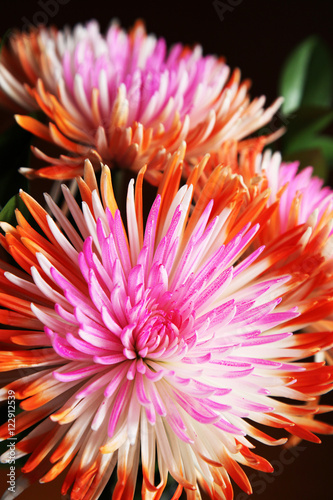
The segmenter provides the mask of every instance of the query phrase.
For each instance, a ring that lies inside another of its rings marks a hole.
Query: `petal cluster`
[[[241,140],[269,122],[281,103],[281,98],[264,111],[265,97],[260,97],[251,101],[248,92],[250,81],[240,82],[240,70],[235,70],[230,77],[230,70],[223,60],[211,55],[203,56],[201,46],[190,48],[177,44],[168,51],[164,39],[147,34],[140,21],[127,33],[114,22],[104,37],[100,32],[98,24],[94,20],[86,25],[77,25],[72,31],[41,27],[28,33],[14,33],[10,38],[10,46],[2,50],[0,65],[0,100],[6,105],[14,104],[25,111],[40,110],[48,124],[30,116],[20,115],[16,117],[19,124],[40,138],[60,146],[67,154],[54,159],[34,147],[34,154],[49,164],[39,170],[21,169],[29,177],[39,176],[55,179],[69,179],[82,174],[84,159],[89,157],[97,169],[101,160],[111,166],[123,167],[137,172],[147,163],[146,179],[156,185],[160,182],[167,158],[186,140],[187,146],[186,161],[194,161],[208,152],[216,152],[227,139]]]
[[[97,499],[116,466],[118,477],[112,499],[132,499],[140,461],[143,475],[142,498],[156,500],[160,498],[170,474],[179,484],[173,498],[178,498],[184,488],[189,500],[201,498],[201,491],[213,499],[228,500],[233,496],[230,476],[247,492],[251,493],[251,486],[240,464],[268,472],[272,470],[270,464],[252,451],[254,439],[269,444],[281,444],[286,438],[275,440],[256,427],[257,423],[284,429],[296,436],[318,442],[315,432],[331,433],[331,427],[311,418],[314,414],[329,410],[315,403],[315,398],[331,389],[333,368],[301,360],[333,345],[333,334],[318,332],[292,335],[300,322],[312,321],[291,299],[293,291],[298,289],[300,277],[291,268],[287,274],[277,266],[285,249],[268,250],[255,244],[260,232],[260,224],[270,213],[269,192],[261,203],[252,200],[242,178],[227,167],[216,167],[193,207],[193,193],[209,158],[194,168],[187,184],[179,188],[184,151],[178,151],[169,160],[155,200],[144,225],[142,187],[144,168],[127,188],[127,220],[122,219],[114,197],[109,168],[103,166],[99,190],[91,163],[86,162],[84,179],[78,180],[82,201],[81,208],[65,185],[62,190],[71,214],[71,222],[47,194],[46,199],[52,217],[26,193],[20,194],[39,228],[34,230],[18,211],[16,228],[2,222],[1,242],[23,270],[2,263],[0,322],[9,327],[0,333],[8,348],[0,353],[1,371],[13,374],[13,380],[2,389],[2,397],[14,390],[23,410],[17,417],[17,433],[37,424],[17,445],[18,456],[30,455],[23,469],[27,482],[52,480],[68,467],[61,493],[69,493],[71,499]],[[6,424],[0,430],[2,437],[6,437],[8,429]],[[159,480],[154,475],[157,463]]]
[[[329,187],[323,187],[323,180],[313,175],[313,167],[308,167],[300,171],[298,162],[286,164],[281,162],[281,155],[276,153],[272,157],[269,152],[265,152],[260,168],[265,170],[271,191],[270,202],[279,199],[279,208],[277,214],[271,222],[271,227],[263,234],[263,238],[267,243],[274,240],[272,226],[279,235],[287,235],[300,226],[306,227],[307,230],[295,249],[289,254],[288,261],[280,263],[285,267],[291,266],[300,273],[307,275],[307,282],[300,285],[298,295],[300,309],[307,310],[312,317],[312,321],[301,326],[308,331],[332,331],[332,321],[333,317],[330,305],[333,292],[332,280],[333,270],[333,190]],[[326,353],[326,359],[332,364],[332,349]]]
[[[249,146],[240,149],[233,141],[225,144],[218,153],[210,158],[200,176],[198,194],[208,182],[208,186],[219,161],[230,166],[231,171],[241,176],[247,193],[247,202],[243,203],[243,209],[247,214],[249,202],[258,207],[263,201],[267,209],[265,218],[256,219],[262,226],[252,244],[253,249],[265,245],[265,249],[261,256],[263,260],[266,255],[278,253],[280,259],[272,266],[267,266],[264,274],[269,277],[272,272],[291,273],[300,284],[282,298],[286,304],[297,304],[301,315],[295,321],[303,330],[318,331],[332,331],[332,310],[333,238],[332,228],[333,212],[333,192],[331,188],[323,186],[323,180],[313,176],[313,167],[308,167],[300,171],[298,162],[283,163],[280,152],[273,153],[268,150],[262,152],[263,140],[259,138]],[[332,363],[332,354],[330,350],[325,356]]]

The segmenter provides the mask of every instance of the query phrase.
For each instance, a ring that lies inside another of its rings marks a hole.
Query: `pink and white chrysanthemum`
[[[222,143],[231,139],[241,140],[269,122],[281,103],[280,98],[264,111],[265,97],[260,97],[251,101],[248,92],[250,84],[248,80],[240,82],[240,70],[235,70],[231,76],[229,68],[222,59],[214,56],[203,56],[201,47],[188,48],[178,44],[168,51],[164,39],[148,35],[140,21],[127,34],[114,21],[105,36],[101,35],[98,24],[94,20],[86,25],[77,25],[72,31],[41,27],[28,33],[14,33],[10,38],[10,46],[2,51],[0,69],[0,99],[6,106],[10,101],[26,111],[42,110],[48,121],[47,126],[37,119],[24,115],[15,117],[20,125],[42,139],[54,143],[71,154],[57,159],[49,157],[36,148],[32,148],[37,157],[48,162],[48,166],[37,170],[21,169],[29,177],[39,176],[55,179],[73,178],[82,174],[84,159],[89,157],[99,169],[100,164],[96,159],[96,153],[107,164],[130,169],[136,173],[147,163],[146,178],[153,184],[159,183],[166,158],[179,147],[184,139],[187,143],[187,158],[192,160],[207,153],[218,150]]]
[[[285,307],[281,298],[298,284],[292,274],[275,273],[268,280],[261,275],[281,257],[276,251],[262,259],[264,248],[248,251],[259,229],[259,224],[249,222],[238,229],[243,220],[239,201],[245,195],[241,179],[222,167],[217,170],[215,187],[210,202],[204,192],[192,209],[193,183],[179,188],[180,171],[179,156],[175,155],[170,161],[144,228],[142,212],[142,192],[143,170],[128,186],[126,221],[122,219],[114,198],[109,168],[103,166],[99,193],[92,166],[86,162],[85,180],[78,181],[83,203],[80,209],[67,187],[62,189],[74,223],[68,220],[47,194],[46,200],[55,220],[30,196],[22,192],[21,197],[40,229],[34,230],[18,211],[16,228],[2,222],[1,242],[23,270],[2,262],[0,275],[1,295],[0,323],[8,326],[0,335],[7,348],[0,353],[1,369],[12,381],[1,390],[4,398],[13,390],[23,410],[16,418],[17,434],[35,425],[16,445],[17,457],[31,454],[23,468],[25,479],[17,482],[17,490],[32,481],[49,482],[68,468],[61,492],[77,500],[97,499],[116,466],[118,480],[113,493],[113,500],[133,498],[139,464],[143,471],[142,499],[159,500],[170,474],[179,485],[172,499],[177,499],[184,488],[189,500],[200,499],[203,491],[211,499],[231,500],[233,496],[229,475],[249,494],[252,488],[240,465],[271,472],[272,465],[252,451],[255,439],[270,445],[285,443],[285,438],[276,440],[257,428],[256,423],[284,429],[302,438],[320,442],[313,432],[332,433],[331,427],[311,418],[313,414],[329,410],[318,405],[311,407],[302,404],[331,389],[333,367],[300,361],[333,344],[333,334],[321,333],[292,334],[291,326],[300,314],[295,307]],[[250,204],[247,211],[256,221],[256,210],[266,211]],[[0,429],[1,438],[7,437],[8,423]],[[156,463],[159,474],[158,485],[155,481]]]

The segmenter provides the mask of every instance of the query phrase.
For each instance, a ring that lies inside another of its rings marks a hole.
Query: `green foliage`
[[[16,194],[9,200],[0,213],[0,222],[7,222],[15,227],[16,221],[15,210],[18,209],[26,219],[32,218],[26,206],[18,194]]]
[[[285,159],[300,159],[301,166],[314,165],[316,175],[328,178],[329,171],[333,166],[333,139],[326,132],[333,121],[333,112],[332,108],[333,96],[333,64],[330,52],[324,43],[317,36],[311,36],[297,46],[288,58],[282,70],[280,81],[280,92],[285,99],[282,109],[282,120],[287,124],[287,131],[282,141],[282,151]]]
[[[329,50],[321,40],[315,36],[311,36],[297,46],[288,58],[282,70],[280,82],[280,94],[284,96],[284,102],[282,107],[282,111],[285,115],[289,114],[302,107],[330,107],[332,103],[333,75],[332,59]]]
[[[3,47],[3,46],[6,42],[6,41],[9,37],[12,32],[12,29],[8,29],[5,33],[0,39],[0,55]]]

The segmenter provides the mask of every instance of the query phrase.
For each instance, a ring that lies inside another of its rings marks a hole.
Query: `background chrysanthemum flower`
[[[116,465],[118,479],[112,499],[132,499],[140,460],[143,474],[142,498],[158,500],[170,473],[179,484],[174,499],[185,489],[189,500],[199,499],[203,490],[211,499],[232,499],[230,476],[248,493],[252,488],[240,464],[264,471],[273,470],[268,462],[254,453],[252,439],[273,445],[285,442],[284,438],[276,440],[257,428],[256,423],[286,429],[295,435],[315,442],[319,441],[313,432],[332,433],[332,427],[311,418],[313,414],[329,410],[316,404],[312,408],[302,404],[331,389],[333,368],[300,360],[332,345],[333,335],[321,332],[291,335],[291,325],[300,316],[296,307],[284,307],[280,298],[299,284],[293,275],[277,272],[268,279],[261,276],[282,257],[283,249],[261,258],[263,247],[247,253],[259,229],[258,219],[264,218],[269,207],[249,205],[246,211],[241,210],[246,192],[242,179],[227,168],[217,168],[207,184],[212,194],[210,202],[204,189],[194,208],[190,208],[197,175],[205,166],[206,158],[193,170],[189,184],[178,189],[182,157],[179,152],[171,158],[144,228],[142,212],[142,184],[144,171],[140,172],[136,185],[131,181],[128,188],[126,221],[122,219],[114,198],[109,168],[102,168],[100,195],[92,166],[86,163],[85,180],[78,181],[83,202],[81,210],[66,186],[62,189],[75,225],[69,221],[47,194],[46,200],[57,222],[30,196],[22,192],[21,196],[41,231],[34,230],[18,211],[16,228],[3,222],[1,242],[24,271],[2,262],[0,322],[10,328],[1,331],[1,338],[9,347],[0,354],[1,370],[14,379],[2,389],[3,397],[14,390],[23,410],[16,418],[17,434],[37,424],[17,445],[17,457],[31,454],[23,468],[26,475],[24,485],[35,480],[50,481],[68,467],[62,493],[70,492],[70,499],[98,498]],[[7,437],[8,428],[6,424],[0,431],[1,437]],[[155,463],[161,479],[155,485]]]
[[[267,150],[262,154],[263,142],[259,137],[257,143],[253,142],[247,148],[244,144],[241,151],[233,141],[224,145],[217,154],[210,158],[200,178],[201,190],[206,183],[216,164],[221,161],[235,173],[240,174],[246,188],[248,202],[260,203],[264,200],[270,211],[266,221],[261,220],[261,228],[253,242],[253,249],[265,244],[266,248],[262,255],[286,249],[285,256],[275,263],[274,267],[266,271],[268,276],[273,272],[292,273],[301,277],[298,289],[294,289],[291,294],[286,294],[283,299],[286,304],[297,304],[299,310],[307,314],[307,319],[303,322],[303,314],[296,320],[301,328],[312,331],[332,331],[332,299],[333,287],[332,283],[333,265],[333,190],[329,187],[324,187],[324,181],[313,175],[313,167],[308,167],[300,171],[298,162],[283,163],[280,152],[273,153]],[[332,351],[328,351],[325,356],[332,364]],[[247,211],[247,202],[243,209]]]
[[[143,165],[148,164],[146,177],[152,184],[158,184],[166,157],[177,149],[184,139],[187,143],[187,157],[193,159],[218,149],[225,140],[232,139],[241,140],[269,122],[281,103],[281,98],[264,111],[265,97],[260,97],[251,101],[248,94],[249,80],[241,82],[239,69],[231,74],[223,59],[212,56],[203,56],[200,45],[193,49],[177,44],[167,52],[166,41],[147,34],[140,21],[128,34],[113,22],[105,37],[101,35],[98,24],[94,20],[86,25],[77,25],[72,31],[40,28],[27,33],[14,33],[10,38],[9,48],[2,51],[0,69],[1,97],[4,104],[12,101],[27,111],[42,110],[48,124],[26,115],[16,117],[19,124],[37,136],[58,145],[71,155],[54,159],[33,147],[34,154],[48,162],[49,166],[37,170],[21,169],[29,177],[39,176],[57,179],[72,178],[82,173],[84,159],[89,156],[99,168],[94,149],[104,162],[138,172]]]
[[[313,167],[308,167],[300,171],[298,162],[288,163],[281,163],[281,155],[277,152],[272,157],[269,151],[264,154],[261,162],[257,158],[259,168],[265,173],[271,192],[270,203],[279,198],[279,208],[261,238],[261,243],[272,241],[274,245],[274,238],[286,234],[285,243],[289,234],[298,226],[307,227],[307,232],[297,244],[296,248],[288,255],[288,261],[279,263],[285,270],[287,266],[308,275],[307,286],[300,290],[298,297],[300,302],[298,306],[313,312],[313,320],[309,325],[303,325],[309,330],[332,331],[332,312],[329,307],[324,314],[325,303],[332,299],[333,289],[332,281],[333,269],[333,192],[330,187],[324,187],[324,181],[313,175]],[[332,351],[327,351],[326,356],[328,360],[332,364]]]

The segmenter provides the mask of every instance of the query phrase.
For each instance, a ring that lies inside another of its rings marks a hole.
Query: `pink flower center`
[[[136,324],[125,327],[121,335],[121,340],[124,347],[123,352],[127,359],[144,358],[154,359],[159,358],[166,352],[170,355],[177,351],[180,348],[185,348],[185,342],[180,333],[180,329],[182,322],[180,314],[176,311],[172,310],[168,312],[160,309],[155,309],[147,314],[147,317],[142,321],[139,320]]]

